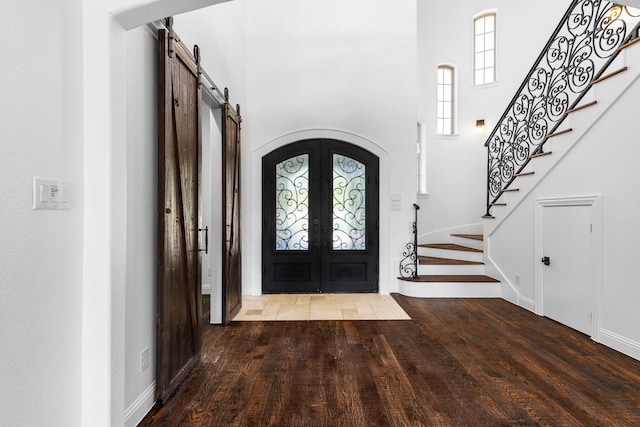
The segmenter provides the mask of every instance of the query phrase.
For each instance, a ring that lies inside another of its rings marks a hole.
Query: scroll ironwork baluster
[[[418,235],[417,226],[417,212],[420,208],[417,204],[413,204],[414,210],[414,221],[412,224],[413,241],[406,244],[405,249],[403,252],[403,258],[400,264],[400,276],[403,278],[418,278],[418,257],[417,250],[418,246],[417,239]]]
[[[543,147],[550,135],[555,133],[568,115],[568,111],[574,109],[588,92],[592,81],[600,78],[618,55],[618,47],[637,37],[640,26],[640,13],[635,9],[600,0],[574,0],[571,4],[507,108],[485,143],[487,150],[487,216],[490,216],[491,207],[529,163],[531,154],[543,153]]]

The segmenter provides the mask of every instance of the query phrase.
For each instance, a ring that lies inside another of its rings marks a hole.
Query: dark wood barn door
[[[198,65],[195,60],[174,35],[165,30],[159,30],[158,118],[158,229],[157,290],[157,361],[156,400],[164,402],[189,372],[200,356],[201,344],[201,260],[199,248],[201,170],[201,95],[198,76]]]
[[[241,256],[240,211],[240,160],[241,124],[240,107],[236,106],[235,111],[229,103],[229,91],[225,89],[226,102],[223,107],[223,119],[222,188],[223,218],[223,258],[222,263],[223,267],[222,298],[223,302],[222,319],[223,324],[227,325],[240,310],[242,301]]]
[[[375,155],[354,145],[340,141],[324,139],[315,139],[293,143],[274,151],[263,158],[263,276],[262,289],[264,293],[305,293],[378,292],[379,234],[379,193],[378,186],[379,160]]]

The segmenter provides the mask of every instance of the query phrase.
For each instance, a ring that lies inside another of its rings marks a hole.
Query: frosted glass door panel
[[[305,154],[290,158],[276,165],[275,218],[275,245],[277,251],[309,251],[309,155]]]
[[[332,192],[333,206],[333,233],[332,237],[333,243],[333,250],[366,250],[366,227],[365,222],[366,206],[365,202],[366,184],[365,164],[343,155],[333,154],[333,188]]]

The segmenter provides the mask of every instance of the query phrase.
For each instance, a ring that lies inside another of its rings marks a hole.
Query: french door
[[[315,139],[292,143],[263,157],[263,226],[262,249],[263,270],[262,293],[311,293],[378,292],[379,168],[379,159],[372,153],[346,142],[326,139]]]

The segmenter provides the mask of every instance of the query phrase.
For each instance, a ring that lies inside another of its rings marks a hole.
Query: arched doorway
[[[378,292],[379,258],[379,158],[368,151],[349,143],[331,139],[309,139],[286,145],[263,157],[262,293],[299,293]]]

